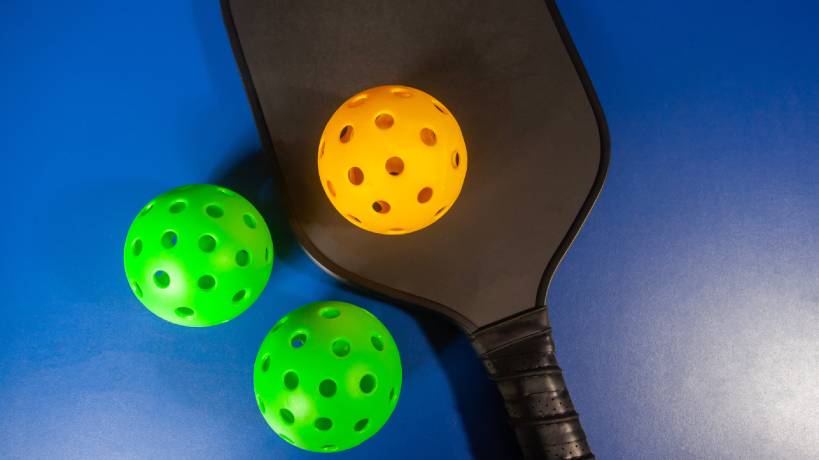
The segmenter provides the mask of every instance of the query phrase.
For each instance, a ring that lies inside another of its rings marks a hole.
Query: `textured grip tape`
[[[547,308],[543,306],[476,331],[470,336],[473,346],[478,352],[492,380],[496,382],[503,397],[510,420],[514,427],[525,458],[541,460],[580,459],[586,460],[595,458],[590,449],[556,359]]]

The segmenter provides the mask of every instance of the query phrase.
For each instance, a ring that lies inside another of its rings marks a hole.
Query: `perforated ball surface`
[[[432,96],[420,90],[404,86],[380,86],[360,92],[342,104],[327,122],[318,147],[318,171],[322,187],[335,209],[346,219],[360,228],[382,234],[404,234],[422,229],[444,216],[452,207],[460,193],[467,170],[467,153],[464,139],[457,121],[449,109]]]
[[[226,188],[210,185],[187,185],[169,191],[157,197],[144,206],[132,223],[127,235],[124,252],[125,271],[132,290],[145,307],[158,316],[173,323],[186,326],[209,326],[226,322],[240,314],[256,300],[266,285],[273,265],[273,247],[269,230],[263,218],[251,203],[238,194]]]
[[[363,442],[380,430],[395,409],[401,389],[402,373],[399,351],[387,328],[368,311],[348,303],[332,301],[309,304],[290,312],[269,331],[260,348],[254,366],[254,386],[259,409],[272,429],[284,440],[303,449],[318,452],[334,452],[351,448]]]

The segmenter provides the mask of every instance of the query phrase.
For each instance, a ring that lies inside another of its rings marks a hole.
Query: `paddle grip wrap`
[[[476,331],[470,335],[471,342],[479,354],[492,380],[496,382],[504,400],[507,411],[525,458],[533,460],[581,459],[594,459],[569,394],[560,368],[557,363],[547,308],[543,306]]]

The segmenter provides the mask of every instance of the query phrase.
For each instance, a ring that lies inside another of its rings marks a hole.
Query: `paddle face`
[[[310,255],[329,272],[380,294],[442,312],[470,331],[542,304],[553,272],[581,225],[601,187],[608,162],[608,143],[602,115],[552,3],[536,0],[494,1],[345,1],[224,0],[223,9],[265,148],[275,159],[296,234]],[[460,198],[443,218],[423,231],[401,236],[385,236],[366,232],[345,221],[326,198],[318,177],[315,155],[325,122],[345,99],[366,88],[386,84],[399,84],[420,88],[442,101],[458,119],[468,148],[469,168]]]

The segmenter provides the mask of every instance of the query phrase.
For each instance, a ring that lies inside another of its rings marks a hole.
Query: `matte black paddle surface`
[[[555,356],[545,299],[550,277],[587,215],[602,185],[609,157],[604,120],[553,3],[538,0],[428,1],[380,1],[224,0],[225,17],[266,150],[278,164],[277,172],[287,198],[294,230],[309,254],[330,272],[378,293],[441,312],[457,322],[467,333],[500,391],[524,456],[531,459],[594,459]],[[446,215],[427,229],[401,237],[371,234],[346,222],[332,207],[319,182],[316,163],[317,149],[324,123],[345,99],[364,89],[385,84],[402,84],[425,90],[441,100],[459,120],[467,144],[469,168],[460,198]]]
[[[223,6],[266,149],[276,156],[295,231],[304,247],[319,264],[338,276],[388,296],[443,312],[469,331],[543,304],[551,274],[579,228],[601,185],[607,160],[605,133],[589,87],[573,59],[573,52],[550,10],[555,7],[540,0],[492,1],[375,1],[231,0]],[[317,148],[325,121],[344,100],[362,89],[383,84],[402,84],[425,90],[446,104],[460,122],[469,154],[469,168],[460,198],[446,216],[427,229],[404,236],[385,236],[368,233],[348,223],[333,209],[320,184],[316,166]]]

